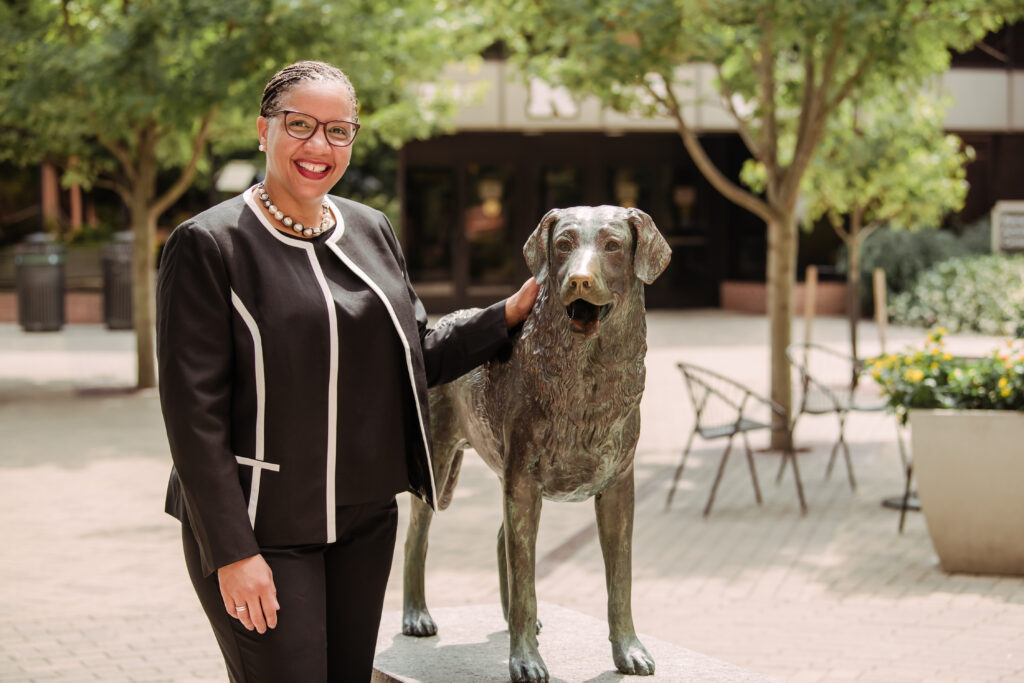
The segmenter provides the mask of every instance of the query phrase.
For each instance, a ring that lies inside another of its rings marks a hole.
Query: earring
[[[266,151],[265,147],[263,143],[260,143],[258,147],[258,149],[260,152],[264,152]]]

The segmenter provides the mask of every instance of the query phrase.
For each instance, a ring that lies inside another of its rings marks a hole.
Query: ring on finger
[[[243,605],[244,606],[236,606],[235,609],[236,612],[240,613],[244,612],[248,610],[247,606]]]

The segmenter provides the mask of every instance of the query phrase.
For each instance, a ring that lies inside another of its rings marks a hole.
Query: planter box
[[[720,285],[720,307],[724,310],[730,310],[758,314],[765,314],[767,309],[767,291],[765,282],[723,281]],[[815,315],[823,315],[836,316],[845,314],[846,308],[846,282],[826,281],[819,281],[817,287]],[[804,296],[805,286],[803,282],[797,282],[794,288],[794,315],[804,315]]]
[[[910,417],[912,431],[913,459],[919,497],[930,537],[943,569],[950,572],[1024,575],[1024,413],[1008,411],[911,410]]]

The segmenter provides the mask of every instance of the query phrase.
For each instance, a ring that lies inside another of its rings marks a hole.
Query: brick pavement
[[[638,495],[634,544],[634,614],[639,631],[785,681],[1024,681],[1024,579],[945,574],[938,568],[921,515],[910,515],[904,535],[896,532],[897,513],[879,506],[879,500],[902,489],[891,417],[856,415],[848,425],[859,488],[851,493],[841,466],[827,482],[822,476],[836,425],[827,417],[805,418],[796,432],[810,512],[799,515],[790,474],[776,487],[777,454],[758,453],[756,460],[765,501],[756,507],[743,458],[731,458],[711,517],[700,515],[720,453],[718,444],[696,443],[671,511],[663,509],[667,487],[693,418],[674,363],[681,358],[710,366],[762,389],[767,383],[765,318],[703,311],[651,314],[648,384],[636,470]],[[168,458],[155,393],[127,394],[111,389],[132,383],[132,337],[93,326],[69,326],[62,333],[26,335],[12,325],[0,325],[0,525],[4,538],[0,580],[0,681],[224,681],[215,644],[185,577],[176,523],[161,512]],[[500,522],[500,494],[496,479],[478,459],[468,456],[452,508],[435,519],[428,562],[428,601],[436,607],[498,602],[493,538]],[[545,504],[538,544],[538,598],[603,619],[605,609],[604,578],[591,504]],[[385,609],[401,609],[401,531]],[[818,320],[814,340],[842,344],[844,329],[841,319]],[[991,340],[957,336],[953,350],[987,350]],[[918,330],[892,330],[895,344],[924,337]],[[873,327],[862,326],[864,351],[872,351]],[[403,525],[408,501],[400,498]]]

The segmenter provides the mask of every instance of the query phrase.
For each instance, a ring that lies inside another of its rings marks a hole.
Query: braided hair
[[[329,81],[336,82],[344,88],[349,98],[352,108],[354,121],[358,123],[358,102],[354,88],[346,75],[339,69],[327,63],[316,61],[300,61],[285,67],[272,77],[265,87],[262,98],[260,109],[260,115],[265,116],[280,109],[281,100],[293,89],[304,82],[313,81]]]

